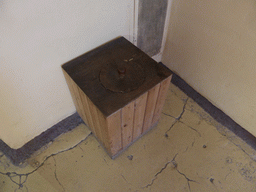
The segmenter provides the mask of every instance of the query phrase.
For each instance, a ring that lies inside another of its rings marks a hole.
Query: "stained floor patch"
[[[85,125],[81,125],[71,131],[60,136],[55,141],[36,153],[27,161],[18,167],[14,166],[4,155],[0,153],[0,191],[48,191],[52,192],[57,191],[71,192],[76,191],[112,191],[217,191],[256,191],[256,172],[255,151],[244,142],[223,126],[217,122],[192,100],[176,87],[171,84],[159,124],[152,130],[132,145],[127,150],[114,160],[110,158]]]

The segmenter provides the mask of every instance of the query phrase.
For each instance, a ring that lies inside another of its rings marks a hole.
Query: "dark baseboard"
[[[221,124],[226,127],[236,135],[243,140],[254,149],[256,149],[256,138],[250,133],[238,124],[232,119],[222,111],[201,95],[190,86],[180,77],[177,74],[173,73],[173,76],[171,82],[178,87],[201,107],[210,115],[217,121]]]
[[[19,165],[27,159],[35,152],[47,144],[52,141],[60,135],[73,129],[83,122],[79,115],[75,113],[60,122],[47,130],[27,143],[22,147],[18,149],[13,149],[9,147],[6,143],[0,140],[0,149],[11,161],[15,165]],[[242,139],[249,145],[256,150],[256,138],[233,120],[196,91],[177,75],[173,72],[172,83],[178,87],[186,94],[202,107],[206,112],[210,114],[213,118],[233,132]]]
[[[35,152],[47,144],[52,141],[60,135],[73,129],[83,122],[78,113],[74,113],[74,114],[66,118],[60,122],[48,129],[44,132],[30,141],[20,148],[18,149],[14,149],[10,148],[7,144],[0,139],[0,151],[1,151],[10,159],[13,164],[17,166],[21,164],[27,159]]]

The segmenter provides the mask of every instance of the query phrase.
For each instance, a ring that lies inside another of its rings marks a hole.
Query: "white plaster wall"
[[[214,1],[196,0],[173,0],[172,4],[169,28],[162,61],[171,69],[181,76],[190,85],[228,115],[239,124],[256,136],[256,83],[255,79],[256,67],[256,0],[239,1],[231,0],[218,0]]]
[[[61,120],[75,112],[75,109],[64,78],[60,66],[64,63],[118,36],[122,35],[131,40],[133,1],[129,0],[78,0],[74,1],[68,0],[24,0],[20,1],[16,0],[2,0],[0,3],[0,113],[0,138],[12,148],[19,148],[27,142]]]

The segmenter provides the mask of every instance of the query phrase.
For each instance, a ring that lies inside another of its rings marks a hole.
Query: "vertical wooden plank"
[[[95,130],[95,126],[93,120],[92,115],[90,110],[88,101],[89,99],[78,86],[78,90],[80,97],[81,95],[81,98],[83,109],[87,119],[87,124],[93,133],[94,134],[96,134]]]
[[[84,112],[82,103],[80,95],[79,96],[79,91],[78,91],[76,83],[72,80],[68,74],[63,70],[64,75],[70,91],[73,101],[74,104],[78,113],[86,124],[88,124],[88,122],[86,116]]]
[[[102,141],[101,141],[106,150],[110,153],[108,154],[111,154],[111,151],[109,139],[109,135],[108,131],[107,122],[106,118],[98,108],[97,111],[99,123],[101,126]]]
[[[66,71],[63,70],[63,73],[67,83],[68,87],[69,88],[72,99],[75,106],[77,109],[79,107],[77,101],[74,90],[73,89],[72,80],[68,74],[67,75]]]
[[[145,112],[146,108],[147,98],[148,93],[146,91],[146,93],[142,95],[137,99],[136,98],[135,103],[134,108],[135,106],[134,113],[134,122],[133,137],[133,141],[137,139],[142,133],[143,129],[142,131],[143,125]]]
[[[77,110],[79,110],[78,112],[81,117],[86,124],[88,125],[88,122],[85,112],[82,101],[81,95],[79,93],[79,88],[73,80],[71,80],[73,88],[73,90],[75,94],[76,100],[77,100],[78,106]]]
[[[98,115],[96,106],[95,106],[89,98],[87,98],[89,107],[89,112],[90,110],[92,120],[94,127],[95,135],[99,140],[100,141],[102,142],[104,140],[102,139],[101,126],[99,121],[99,117]]]
[[[109,140],[111,151],[111,156],[113,156],[119,152],[122,148],[121,133],[121,110],[120,110],[111,115],[112,116],[107,117],[107,124],[108,130]]]
[[[145,114],[143,128],[143,133],[145,133],[151,126],[152,119],[154,114],[155,107],[158,95],[160,86],[160,83],[158,84],[148,91],[148,95]]]
[[[124,148],[130,144],[132,142],[133,138],[133,131],[134,109],[134,105],[135,101],[134,101],[130,103],[129,104],[122,108],[122,144],[123,148]]]
[[[92,102],[82,91],[79,87],[79,92],[81,96],[82,100],[82,101],[86,115],[88,118],[89,126],[94,134],[102,144],[107,150],[108,151],[110,151],[109,140],[108,141],[107,125],[106,118]]]
[[[155,111],[153,117],[152,122],[151,124],[153,125],[158,122],[158,121],[160,118],[161,112],[164,105],[167,93],[170,83],[172,76],[169,77],[165,79],[165,80],[161,82],[160,87],[160,88],[157,100]]]

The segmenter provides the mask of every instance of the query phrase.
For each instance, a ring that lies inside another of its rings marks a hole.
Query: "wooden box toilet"
[[[112,159],[158,123],[172,75],[170,70],[161,64],[155,61],[123,37],[120,37],[109,42],[66,63],[61,66],[78,113],[91,130],[98,140],[104,147]]]

